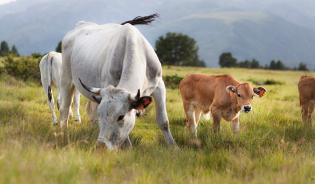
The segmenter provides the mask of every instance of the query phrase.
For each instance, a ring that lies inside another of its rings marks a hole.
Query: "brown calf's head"
[[[246,83],[242,83],[237,86],[230,85],[226,87],[226,90],[233,93],[233,95],[236,95],[237,102],[237,106],[241,107],[242,110],[247,113],[248,112],[252,111],[251,102],[252,101],[254,96],[257,95],[260,97],[264,96],[264,95],[266,91],[263,87],[253,88],[252,88],[250,84]]]

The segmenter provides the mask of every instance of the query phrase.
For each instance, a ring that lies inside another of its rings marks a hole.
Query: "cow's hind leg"
[[[309,122],[309,116],[310,112],[309,114],[310,107],[310,103],[306,103],[305,105],[304,103],[301,107],[302,120],[303,120],[305,126],[310,126],[311,124]]]
[[[311,102],[308,109],[307,119],[307,123],[310,125],[308,126],[312,126],[312,114],[314,110],[315,104]]]
[[[166,91],[165,86],[163,81],[161,80],[152,95],[155,101],[156,111],[156,120],[158,124],[160,129],[161,129],[166,140],[168,144],[176,144],[171,133],[169,126],[169,122],[166,109]]]
[[[68,84],[63,86],[65,87],[61,88],[61,99],[60,116],[60,124],[61,128],[68,127],[69,110],[70,108],[73,94],[74,88],[70,83],[70,85]]]
[[[74,116],[75,120],[79,123],[81,123],[80,110],[79,112],[80,106],[80,94],[78,90],[74,89],[73,106],[74,104]]]
[[[68,127],[69,110],[71,105],[72,98],[74,90],[74,87],[72,81],[72,74],[71,69],[70,58],[71,54],[66,52],[63,52],[62,55],[62,60],[61,77],[60,94],[61,98],[60,109],[60,126],[61,128],[65,128]],[[63,45],[63,47],[67,47],[65,46]]]
[[[48,98],[48,102],[47,100],[51,113],[52,113],[52,117],[53,125],[56,125],[57,123],[57,117],[55,112],[54,99],[53,94],[51,88],[50,84],[49,86],[43,88],[46,88],[45,91]]]

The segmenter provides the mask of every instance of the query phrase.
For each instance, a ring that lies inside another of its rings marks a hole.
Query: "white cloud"
[[[0,0],[0,6],[6,4],[11,3],[17,1],[15,0]]]

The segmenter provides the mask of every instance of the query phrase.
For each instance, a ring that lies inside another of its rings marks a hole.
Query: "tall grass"
[[[265,86],[268,91],[265,97],[254,99],[253,112],[246,114],[241,114],[241,131],[237,136],[232,133],[228,122],[221,122],[222,128],[220,134],[213,134],[211,129],[212,121],[202,120],[198,128],[198,132],[201,143],[201,147],[195,147],[189,143],[190,135],[184,126],[184,115],[180,95],[176,88],[167,90],[167,105],[171,129],[180,149],[175,149],[167,147],[161,132],[155,122],[155,112],[153,104],[149,108],[145,116],[137,119],[136,125],[131,135],[134,149],[111,152],[97,148],[95,141],[98,133],[98,126],[89,122],[84,110],[86,100],[82,97],[81,110],[83,123],[79,125],[71,119],[66,141],[58,128],[51,125],[51,117],[42,88],[37,83],[23,82],[8,76],[2,76],[0,80],[0,183],[315,183],[315,129],[305,129],[301,121],[298,99],[297,82],[302,72],[283,72],[259,70],[233,69],[215,69],[175,67],[164,67],[164,76],[176,75],[183,77],[192,71],[199,73],[214,74],[230,74],[242,81],[253,80],[263,82],[266,78],[281,82],[281,85],[271,85]]]

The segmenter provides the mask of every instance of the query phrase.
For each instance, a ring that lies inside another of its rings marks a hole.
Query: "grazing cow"
[[[54,100],[52,90],[51,88],[54,84],[58,91],[60,91],[61,80],[60,76],[61,72],[62,61],[62,57],[61,53],[56,52],[52,51],[45,55],[41,60],[39,65],[41,76],[41,82],[45,92],[48,98],[48,104],[52,114],[52,120],[54,125],[57,124],[57,119],[56,114],[54,110]],[[80,94],[76,89],[74,97],[74,103],[75,111],[74,115],[76,120],[79,122],[81,122],[80,114],[79,113]],[[60,98],[60,94],[58,94],[57,101],[57,107],[59,110]]]
[[[133,128],[135,123],[136,112],[146,108],[152,101],[151,94],[156,101],[156,120],[168,144],[175,144],[169,128],[169,123],[166,110],[166,92],[164,83],[162,79],[162,70],[160,62],[153,48],[141,33],[132,25],[141,24],[147,24],[154,20],[156,14],[151,16],[139,17],[121,24],[113,24],[115,23],[101,25],[87,22],[81,22],[71,31],[66,34],[62,42],[63,52],[62,82],[61,91],[61,114],[60,123],[61,127],[67,127],[68,123],[68,111],[73,90],[75,86],[83,95],[99,104],[97,108],[98,110],[99,129],[98,141],[105,144],[108,149],[117,149],[122,147],[122,145],[131,146],[129,135]]]
[[[300,101],[301,111],[302,115],[302,119],[305,124],[305,125],[310,126],[312,125],[312,114],[314,110],[315,104],[315,78],[310,76],[302,76],[299,81],[298,86]]]
[[[248,112],[252,111],[251,102],[255,95],[263,96],[266,90],[262,87],[252,88],[250,84],[246,83],[241,83],[232,78],[231,76],[227,75],[210,76],[201,74],[191,74],[183,79],[180,83],[179,87],[183,102],[183,104],[186,116],[186,125],[197,138],[197,127],[201,114],[210,112],[213,119],[213,127],[215,132],[220,131],[220,122],[222,118],[228,121],[232,121],[231,125],[233,132],[239,132],[239,119],[240,111]]]

